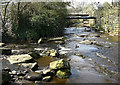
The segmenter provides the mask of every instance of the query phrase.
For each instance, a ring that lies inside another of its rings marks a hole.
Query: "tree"
[[[5,26],[7,22],[8,18],[8,13],[7,15],[8,10],[8,6],[11,0],[7,1],[2,1],[1,6],[2,4],[1,8],[0,15],[2,23],[2,27],[3,33],[6,33],[7,29]]]
[[[68,5],[68,3],[62,2],[48,2],[34,3],[36,2],[30,3],[26,3],[21,2],[11,5],[10,9],[11,11],[10,16],[11,14],[10,18],[12,25],[12,29],[11,29],[13,34],[16,39],[25,40],[32,40],[39,39],[41,37],[48,37],[59,36],[63,33],[63,29],[66,25],[66,20],[67,12],[66,5]]]

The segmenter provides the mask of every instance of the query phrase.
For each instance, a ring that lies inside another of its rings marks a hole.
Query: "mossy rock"
[[[49,68],[51,69],[55,69],[53,70],[58,69],[56,70],[63,69],[70,69],[70,65],[69,62],[63,59],[59,59],[61,60],[54,61],[50,63]]]
[[[65,69],[61,70],[58,70],[56,74],[57,77],[64,79],[69,78],[71,74],[70,69]]]

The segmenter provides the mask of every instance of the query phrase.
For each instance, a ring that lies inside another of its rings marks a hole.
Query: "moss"
[[[70,69],[65,69],[61,70],[58,70],[56,74],[59,78],[65,79],[70,77],[71,74]]]

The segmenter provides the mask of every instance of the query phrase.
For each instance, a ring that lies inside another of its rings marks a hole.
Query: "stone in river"
[[[63,59],[59,59],[61,60],[54,61],[50,63],[49,68],[52,69],[70,69],[70,66],[69,62]]]
[[[28,62],[32,62],[33,60],[33,59],[30,55],[26,54],[23,54],[19,55],[12,55],[8,58],[6,59],[12,64],[19,63]]]
[[[34,72],[32,72],[27,74],[26,74],[24,78],[27,80],[32,81],[36,81],[39,80],[37,81],[42,80],[42,76],[43,78],[42,74]]]
[[[58,77],[64,79],[69,78],[71,74],[70,69],[61,69],[63,70],[58,70],[56,74],[57,76]]]

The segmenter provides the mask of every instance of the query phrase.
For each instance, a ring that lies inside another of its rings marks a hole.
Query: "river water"
[[[87,32],[83,31],[86,29],[84,27],[80,28],[72,27],[70,28],[65,28],[65,37],[67,38],[65,42],[66,43],[62,45],[52,44],[53,43],[42,44],[38,45],[37,43],[29,43],[12,44],[7,44],[6,48],[7,47],[12,48],[13,54],[21,54],[26,53],[29,51],[31,51],[37,48],[42,49],[49,48],[53,48],[64,47],[68,49],[69,50],[61,51],[65,53],[65,57],[63,58],[67,58],[71,59],[70,63],[71,67],[71,70],[72,74],[69,79],[62,79],[55,77],[53,79],[50,83],[118,83],[118,37],[116,36],[110,36],[107,34],[103,34],[92,32],[94,31]],[[36,60],[38,63],[40,68],[42,69],[48,66],[50,62],[55,60],[58,58],[50,57],[46,56]],[[12,70],[19,69],[14,66],[15,65],[10,65],[9,62],[4,59],[3,60],[3,68],[7,66],[9,66]],[[83,40],[87,40],[96,41],[97,43],[97,45],[94,44],[90,45],[83,44],[79,43]],[[81,34],[88,35],[87,37],[80,37]],[[78,55],[76,54],[79,54],[85,56],[85,59],[84,59]],[[102,37],[95,37],[96,34],[98,34]],[[97,53],[104,57],[97,56],[96,53]],[[7,57],[9,57],[8,55]]]

